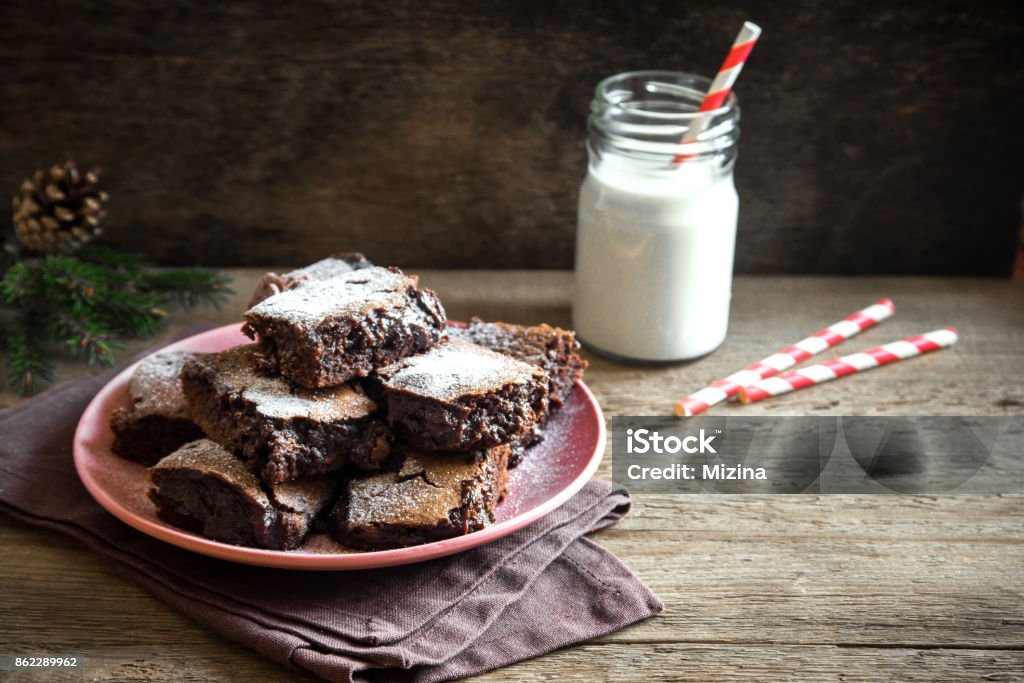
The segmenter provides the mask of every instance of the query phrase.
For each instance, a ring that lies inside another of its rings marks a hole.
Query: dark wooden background
[[[0,6],[0,187],[13,191],[26,174],[65,155],[102,166],[111,195],[107,241],[149,253],[162,264],[298,264],[338,249],[360,249],[382,262],[435,267],[572,267],[576,191],[584,170],[584,121],[592,88],[601,77],[630,68],[667,68],[713,73],[743,19],[757,20],[765,32],[739,84],[744,120],[737,179],[743,201],[736,269],[741,272],[1009,274],[1024,189],[1024,2],[874,2],[839,0],[833,2],[576,0],[341,2],[95,2],[8,0]]]

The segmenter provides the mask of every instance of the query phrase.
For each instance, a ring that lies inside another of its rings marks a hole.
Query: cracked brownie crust
[[[370,267],[321,281],[312,281],[264,300],[247,311],[244,332],[259,343],[269,369],[305,387],[313,388],[338,385],[351,379],[366,376],[378,367],[429,349],[443,337],[446,324],[445,312],[434,291],[418,287],[418,277],[404,275],[399,269]]]
[[[311,281],[320,281],[355,271],[374,266],[363,254],[356,252],[336,254],[305,267],[291,271],[283,275],[269,272],[262,277],[248,305],[251,308],[261,301],[280,292],[297,288]]]
[[[578,354],[580,346],[574,332],[545,324],[526,326],[500,322],[485,322],[475,317],[464,327],[450,327],[449,336],[466,340],[542,368],[549,377],[549,410],[539,418],[537,425],[528,433],[513,443],[509,467],[513,468],[519,465],[530,448],[543,440],[543,425],[549,414],[558,410],[568,401],[577,381],[581,379],[589,363]]]
[[[505,444],[527,434],[547,408],[547,375],[539,368],[461,340],[450,340],[421,355],[411,357],[379,370],[377,374],[387,401],[389,423],[398,435],[408,443],[426,450],[471,450]]]
[[[149,356],[138,365],[129,383],[128,392],[131,403],[129,407],[115,409],[111,417],[111,429],[114,435],[112,451],[121,457],[150,466],[182,445],[203,436],[202,430],[194,421],[183,392],[179,376],[181,368],[191,354],[180,352],[165,352]]]
[[[343,488],[343,493],[333,513],[334,535],[342,543],[353,548],[374,549],[410,546],[455,537],[477,531],[494,522],[494,510],[505,494],[508,481],[507,474],[508,446],[501,446],[482,451],[455,453],[434,453],[409,448],[403,452],[401,466],[396,470],[352,479]]]
[[[290,550],[298,547],[305,538],[316,515],[328,505],[336,486],[332,478],[324,477],[275,485],[265,485],[236,457],[214,442],[203,439],[187,444],[162,460],[151,469],[151,487],[149,494],[161,519],[173,525],[221,542],[279,550]]]
[[[385,424],[375,416],[378,407],[355,385],[313,390],[293,386],[281,378],[264,375],[259,368],[258,352],[255,345],[245,345],[222,352],[198,357],[186,362],[182,374],[184,392],[197,421],[209,437],[248,462],[266,482],[275,483],[336,471],[349,464],[368,470],[378,469],[389,456],[389,433]]]
[[[448,330],[450,336],[468,341],[542,368],[550,379],[549,389],[550,411],[555,412],[567,401],[577,381],[581,379],[589,363],[579,355],[580,346],[574,332],[545,324],[525,326],[499,322],[485,322],[475,317],[464,327],[453,327]]]

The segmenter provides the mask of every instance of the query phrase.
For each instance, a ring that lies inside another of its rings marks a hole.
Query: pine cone
[[[107,193],[98,190],[99,169],[92,169],[82,175],[73,161],[68,160],[63,166],[54,165],[48,172],[36,171],[33,177],[25,179],[13,201],[14,226],[17,237],[26,248],[42,253],[70,253],[101,234],[100,221],[105,215],[101,205],[109,199]]]

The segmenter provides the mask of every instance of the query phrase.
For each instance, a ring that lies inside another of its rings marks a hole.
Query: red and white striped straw
[[[720,108],[726,100],[762,30],[757,24],[747,21],[743,25],[703,100],[697,111],[701,113],[710,111]],[[695,119],[681,142],[690,142],[699,135],[707,124],[707,117],[703,117]],[[672,159],[677,164],[686,160],[691,155],[679,154]]]
[[[740,389],[740,400],[744,403],[750,403],[829,381],[851,374],[865,371],[894,362],[951,346],[959,339],[955,328],[948,327],[920,335],[893,342],[857,353],[783,374],[753,383]]]
[[[676,414],[680,416],[693,416],[706,410],[710,407],[738,394],[741,387],[775,375],[829,348],[890,317],[894,312],[894,304],[890,299],[884,298],[865,308],[765,358],[678,401],[675,407]]]

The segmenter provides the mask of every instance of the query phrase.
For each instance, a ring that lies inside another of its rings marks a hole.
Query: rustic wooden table
[[[628,564],[666,602],[663,615],[600,639],[487,674],[487,681],[572,680],[656,681],[761,680],[1022,680],[1024,671],[1024,495],[893,496],[806,496],[642,495],[628,519],[594,537]],[[676,398],[887,294],[896,301],[899,314],[846,346],[852,350],[951,324],[961,329],[961,342],[954,349],[751,406],[721,405],[715,414],[936,414],[999,415],[1024,413],[1024,287],[1007,282],[975,279],[741,277],[736,280],[730,337],[723,347],[702,361],[666,367],[624,365],[592,357],[587,380],[607,414],[667,414]],[[0,516],[0,653],[39,651],[83,654],[88,660],[85,678],[148,681],[307,680],[201,627],[120,577],[115,567],[62,536]],[[452,316],[568,325],[572,276],[563,272],[426,272],[422,280],[438,291]],[[222,324],[237,320],[257,271],[234,270],[238,295],[220,313],[204,316]],[[83,372],[70,364],[59,369],[62,379]],[[610,475],[607,457],[599,476]]]

